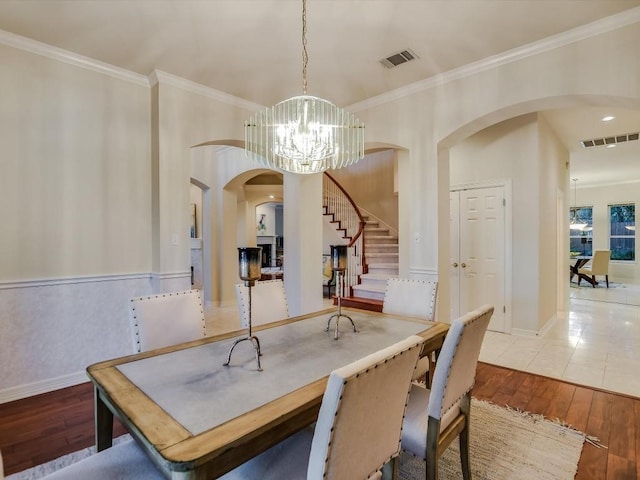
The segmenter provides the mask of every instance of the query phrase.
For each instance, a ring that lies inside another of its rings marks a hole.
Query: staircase
[[[379,223],[364,216],[366,222],[365,229],[365,245],[367,268],[367,273],[360,275],[360,283],[352,286],[353,298],[375,300],[374,304],[382,303],[388,277],[398,278],[398,239],[388,229],[381,227]]]
[[[363,215],[346,191],[326,171],[323,178],[323,214],[330,217],[330,222],[348,244],[349,256],[344,293],[349,296],[342,296],[341,305],[376,311],[381,311],[388,277],[398,277],[398,242],[397,235],[392,234],[389,229],[381,225],[379,221]]]

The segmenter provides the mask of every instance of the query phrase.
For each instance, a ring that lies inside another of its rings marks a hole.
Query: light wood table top
[[[328,318],[336,309],[330,309],[254,328],[254,333],[260,340],[262,352],[261,362],[264,371],[258,373],[253,348],[249,342],[242,342],[234,351],[230,367],[222,366],[234,339],[246,335],[246,330],[239,331],[95,364],[86,369],[96,391],[96,441],[99,450],[110,447],[114,414],[120,419],[156,463],[172,479],[197,479],[218,477],[316,420],[328,377],[331,371],[417,333],[427,339],[423,354],[440,349],[449,325],[392,315],[342,308],[354,321],[359,330],[355,334],[343,319],[339,340],[333,340],[333,328],[325,333]]]

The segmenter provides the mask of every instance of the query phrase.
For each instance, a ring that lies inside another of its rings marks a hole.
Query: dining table
[[[572,281],[575,275],[577,275],[579,280],[584,280],[590,284],[591,286],[595,286],[594,279],[590,276],[585,274],[579,273],[579,269],[581,268],[591,260],[592,260],[592,256],[582,255],[571,257],[571,260],[575,260],[574,264],[570,264],[570,282]]]
[[[327,319],[335,312],[335,307],[253,328],[253,334],[260,339],[262,371],[258,371],[254,351],[249,342],[239,343],[229,366],[224,366],[229,348],[236,339],[246,336],[246,329],[213,336],[194,341],[93,364],[86,369],[94,386],[96,447],[99,452],[112,445],[114,415],[122,423],[156,465],[170,479],[210,479],[219,477],[298,431],[312,424],[316,420],[330,372],[415,334],[425,337],[422,356],[440,350],[449,327],[447,323],[430,322],[419,319],[343,307],[357,326],[356,333],[345,325],[336,341],[333,330],[326,332]]]

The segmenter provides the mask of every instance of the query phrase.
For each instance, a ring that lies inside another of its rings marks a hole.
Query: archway
[[[558,311],[566,311],[568,307],[569,293],[566,271],[569,260],[568,248],[563,247],[568,244],[568,219],[561,213],[569,210],[569,173],[570,159],[569,152],[565,151],[567,159],[565,163],[557,162],[553,189],[546,188],[546,178],[531,176],[528,180],[536,183],[536,196],[529,198],[529,202],[538,202],[536,222],[542,212],[549,223],[536,224],[535,232],[538,237],[527,253],[523,253],[522,246],[527,240],[522,238],[522,227],[518,228],[515,219],[511,229],[513,237],[513,251],[509,255],[512,260],[508,283],[512,300],[505,305],[507,313],[521,318],[529,312],[532,316],[526,327],[517,329],[530,334],[539,334],[552,323],[548,319],[553,319]],[[554,109],[598,106],[640,109],[638,99],[604,96],[570,96],[543,98],[509,106],[486,114],[469,122],[444,136],[437,144],[439,185],[449,185],[454,150],[489,129],[511,124],[528,115],[533,117],[542,130],[549,128],[544,125],[544,111]],[[439,300],[449,306],[450,287],[449,256],[449,230],[442,227],[444,222],[439,222],[438,241],[438,267],[441,286]],[[520,261],[527,256],[538,262],[534,267],[537,292],[532,295],[531,282],[524,278],[522,272],[526,268]],[[438,195],[438,215],[446,215],[449,211],[449,192],[443,188]],[[520,202],[518,185],[514,182],[513,217],[517,219]],[[526,297],[535,298],[529,306],[520,300]],[[545,158],[538,158],[537,162],[544,162]],[[527,292],[520,291],[526,284]]]

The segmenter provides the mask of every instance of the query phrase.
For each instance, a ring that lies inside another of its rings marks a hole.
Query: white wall
[[[406,222],[413,239],[419,236],[420,242],[413,241],[409,247],[409,272],[437,271],[439,276],[439,318],[446,321],[449,310],[449,214],[449,149],[460,141],[490,125],[525,114],[547,109],[586,105],[616,105],[640,109],[640,58],[635,49],[640,42],[640,27],[635,23],[617,28],[593,29],[593,35],[576,36],[565,42],[559,42],[557,48],[547,46],[531,54],[532,47],[522,52],[511,52],[509,60],[489,62],[480,66],[470,66],[445,74],[441,78],[417,83],[404,89],[404,95],[397,91],[347,108],[366,123],[368,139],[399,146],[409,151],[408,166],[410,174],[400,188],[409,197],[402,203],[411,207],[401,211],[400,225]],[[514,317],[513,324],[515,328],[532,329],[535,325],[529,320],[522,324],[521,319]],[[518,242],[515,236],[528,231],[514,228],[514,245]],[[530,172],[534,179],[538,178],[539,170]],[[586,61],[598,57],[598,62]]]
[[[258,236],[276,236],[276,221],[275,206],[271,203],[266,203],[255,206],[255,212],[256,234]],[[262,215],[264,215],[263,223],[265,226],[265,230],[258,230],[257,227]]]
[[[0,45],[0,157],[0,215],[3,233],[0,237],[0,281],[23,281],[92,275],[150,272],[151,210],[150,142],[149,88]]]
[[[394,168],[395,150],[384,150],[366,154],[358,163],[347,168],[334,171],[330,171],[330,175],[345,189],[359,208],[364,209],[383,221],[397,231],[398,227],[398,201],[394,186],[395,173]]]
[[[114,356],[128,349],[130,338],[125,316],[127,298],[151,290],[188,288],[189,270],[188,212],[192,147],[213,140],[237,145],[241,142],[243,121],[259,107],[156,72],[152,87],[136,74],[102,73],[0,44],[0,91],[12,93],[0,95],[0,214],[3,230],[0,243],[0,401],[83,378],[84,368],[93,361]],[[561,43],[472,66],[348,108],[367,124],[367,141],[395,145],[406,151],[400,188],[402,218],[398,219],[401,230],[419,234],[421,241],[401,245],[401,265],[412,276],[434,271],[440,275],[439,312],[448,314],[448,257],[449,148],[470,135],[500,121],[547,108],[582,105],[618,105],[640,109],[640,29],[636,22],[619,28],[608,23],[591,36],[578,34]],[[221,240],[221,254],[210,261],[234,271],[235,256],[228,254],[238,234],[220,230],[226,215],[222,209],[217,225],[209,224],[211,242]],[[205,183],[207,201],[216,206],[238,201],[218,183]],[[79,345],[58,336],[61,331],[82,335]],[[12,357],[19,350],[30,354],[20,366]],[[322,250],[320,227],[316,230],[318,259]],[[229,163],[215,167],[232,172],[238,166]],[[211,287],[222,290],[234,281],[224,278],[224,285]],[[319,280],[316,269],[308,268],[308,274]],[[43,351],[43,340],[54,339]],[[101,306],[87,313],[87,305]]]
[[[567,183],[566,165],[568,154],[538,114],[528,114],[488,127],[454,146],[450,151],[450,177],[452,186],[496,182],[511,185],[512,219],[507,219],[506,226],[511,225],[512,257],[507,259],[507,265],[512,265],[512,276],[507,278],[507,291],[511,291],[512,312],[508,312],[518,330],[537,332],[554,317],[556,312],[557,278],[556,272],[560,267],[557,260],[556,191]]]
[[[638,181],[621,184],[597,187],[577,187],[577,196],[579,205],[593,205],[593,250],[609,250],[609,241],[608,236],[609,232],[608,205],[619,203],[636,203],[636,215],[638,215],[638,206],[640,206],[640,180]],[[611,261],[609,268],[610,280],[622,283],[640,283],[640,265],[638,261],[638,242],[636,233],[636,262],[621,262]]]

